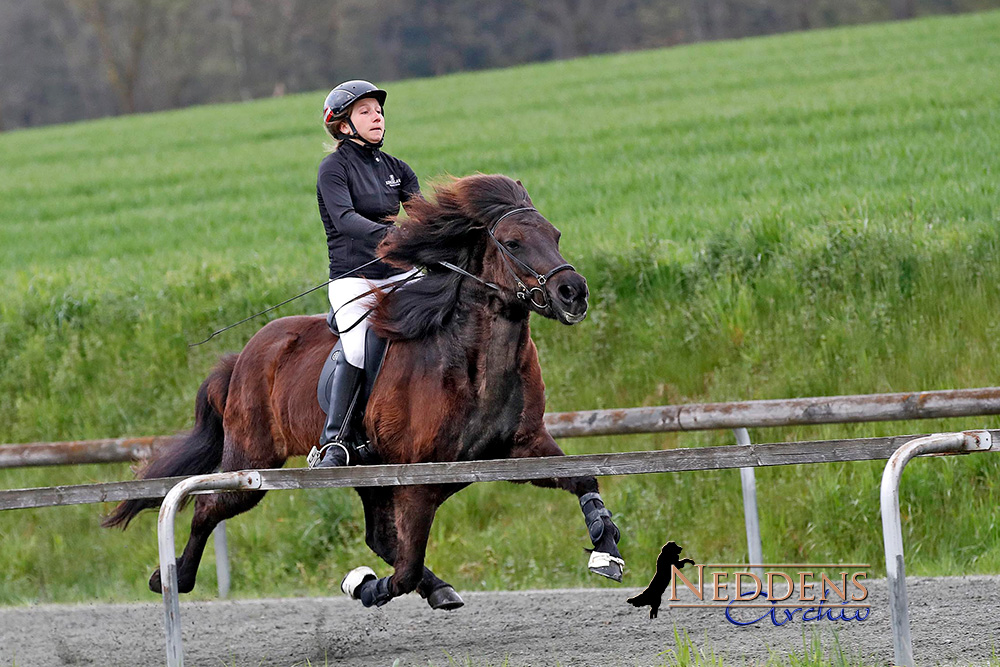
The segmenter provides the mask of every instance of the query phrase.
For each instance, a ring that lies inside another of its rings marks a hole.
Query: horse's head
[[[587,314],[589,290],[585,278],[566,262],[559,250],[560,232],[533,206],[525,191],[521,206],[508,206],[507,210],[497,216],[487,228],[489,240],[484,258],[483,272],[490,275],[495,283],[508,289],[531,310],[569,325],[582,321]]]
[[[435,188],[433,199],[415,198],[406,203],[407,216],[380,244],[378,254],[384,261],[401,268],[418,266],[427,268],[427,277],[408,285],[391,298],[386,298],[375,314],[375,320],[383,335],[399,338],[419,338],[443,326],[459,298],[461,284],[471,277],[510,305],[570,324],[583,320],[587,311],[589,294],[586,280],[565,261],[558,248],[560,232],[536,210],[521,183],[505,176],[478,174],[453,180]]]

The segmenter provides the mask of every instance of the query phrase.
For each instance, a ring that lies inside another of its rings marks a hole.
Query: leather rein
[[[504,267],[514,280],[517,288],[515,292],[516,296],[523,301],[527,301],[540,310],[550,309],[550,303],[544,289],[547,282],[556,274],[565,270],[576,270],[573,266],[567,263],[556,266],[543,275],[518,258],[497,239],[494,233],[500,222],[509,216],[519,212],[538,211],[533,207],[519,207],[511,210],[498,217],[487,230],[488,235],[500,252]],[[471,278],[491,289],[501,291],[500,287],[493,283],[488,282],[451,263],[442,261],[437,263],[450,270]],[[518,265],[535,279],[537,285],[529,288],[520,278],[514,268],[512,261]],[[541,302],[535,301],[538,297]]]

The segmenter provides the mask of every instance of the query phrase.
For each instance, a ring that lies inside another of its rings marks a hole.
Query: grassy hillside
[[[1000,93],[995,68],[1000,59],[1000,12],[593,58],[394,84],[389,88],[387,150],[410,162],[425,186],[447,174],[503,172],[523,180],[538,207],[563,231],[563,252],[590,281],[594,301],[589,319],[575,328],[534,320],[551,410],[996,385],[1000,372],[995,314],[1000,310]],[[323,91],[303,96],[121,118],[0,135],[0,443],[172,432],[188,427],[195,391],[218,354],[241,347],[259,324],[246,325],[199,349],[186,343],[326,279],[325,245],[313,194],[324,137],[318,120]],[[435,524],[428,564],[459,588],[600,585],[585,569],[583,521],[571,497],[521,486],[490,484],[471,488],[445,504]],[[154,517],[142,517],[127,534],[98,530],[96,506],[0,514],[0,603],[102,599],[149,599],[144,580],[156,559]],[[329,593],[346,569],[366,562],[384,572],[364,545],[361,506],[349,491],[273,493],[258,510],[230,524],[236,595]],[[758,479],[766,559],[867,562],[881,568],[877,463],[761,469]],[[906,474],[903,499],[909,573],[1000,573],[1000,466],[992,455],[914,463]],[[699,561],[731,562],[745,554],[738,476],[732,471],[606,479],[601,486],[622,527],[632,586],[648,580],[659,544],[675,538]],[[995,427],[997,419],[758,430],[756,441]],[[570,453],[730,443],[729,433],[565,440]],[[125,479],[126,466],[0,471],[0,488]],[[287,307],[279,315],[325,310],[321,292]],[[211,550],[198,594],[212,594]]]

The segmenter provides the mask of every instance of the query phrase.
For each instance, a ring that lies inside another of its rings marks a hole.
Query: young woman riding
[[[343,430],[350,421],[351,405],[365,368],[365,341],[369,326],[366,315],[374,302],[373,287],[381,287],[413,275],[415,271],[404,273],[375,259],[375,248],[393,225],[387,219],[398,214],[402,203],[420,194],[417,176],[405,162],[382,151],[385,129],[383,109],[388,94],[368,81],[352,80],[339,85],[330,92],[324,103],[324,127],[336,142],[336,148],[320,162],[317,184],[317,199],[327,238],[330,279],[351,272],[350,276],[332,280],[328,292],[344,352],[338,357],[330,390],[330,406],[318,448],[310,455],[311,467],[332,467],[351,463],[349,444],[345,443]]]

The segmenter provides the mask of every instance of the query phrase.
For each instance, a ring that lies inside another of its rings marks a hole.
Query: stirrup
[[[332,447],[340,447],[345,452],[346,460],[345,465],[350,465],[350,450],[341,442],[335,441],[325,445],[320,448],[314,446],[307,456],[307,464],[309,469],[313,469],[317,467],[324,457],[327,451]]]

